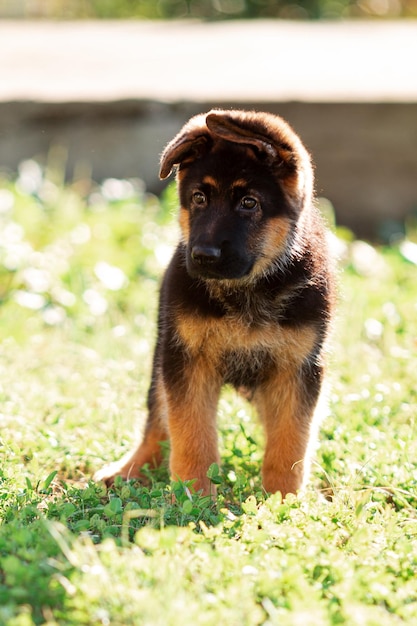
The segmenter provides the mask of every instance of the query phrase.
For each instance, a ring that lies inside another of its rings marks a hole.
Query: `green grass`
[[[63,187],[52,172],[45,175],[32,163],[24,164],[16,181],[4,179],[0,187],[0,448],[0,626],[66,625],[113,626],[269,625],[292,626],[416,624],[417,617],[417,459],[416,406],[417,291],[414,265],[401,254],[401,246],[378,250],[360,242],[345,243],[340,275],[340,303],[329,367],[329,411],[322,424],[310,487],[303,498],[264,497],[259,477],[262,454],[262,434],[250,407],[226,389],[219,407],[223,465],[211,468],[211,479],[219,486],[217,502],[191,494],[185,484],[170,484],[166,467],[150,474],[150,485],[118,482],[110,491],[90,480],[95,469],[123,454],[134,442],[143,423],[154,336],[158,282],[170,247],[176,238],[173,188],[159,200],[144,193],[139,183],[109,181],[99,189],[86,183]]]

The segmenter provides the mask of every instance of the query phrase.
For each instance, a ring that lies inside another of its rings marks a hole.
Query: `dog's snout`
[[[222,253],[220,248],[214,246],[194,245],[191,251],[191,256],[194,262],[201,264],[211,264],[215,263],[220,260],[221,254]]]

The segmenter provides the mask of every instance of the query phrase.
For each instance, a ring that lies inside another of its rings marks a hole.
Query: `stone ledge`
[[[213,23],[184,22],[103,21],[99,22],[32,22],[0,21],[0,101],[29,99],[51,102],[78,101],[97,101],[134,98],[168,101],[283,101],[346,102],[417,101],[417,21],[377,22],[360,21],[340,22],[294,22],[260,20]]]

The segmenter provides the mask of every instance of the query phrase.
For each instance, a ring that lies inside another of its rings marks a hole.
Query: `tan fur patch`
[[[291,229],[291,225],[287,217],[274,217],[269,220],[267,228],[264,233],[260,255],[253,268],[252,273],[253,277],[261,275],[271,270],[274,260],[278,259],[282,265],[286,260],[286,251],[289,244],[289,234]]]
[[[214,177],[208,175],[204,177],[202,181],[204,185],[205,184],[208,185],[216,189],[218,189],[220,188],[219,183]]]
[[[317,330],[312,326],[304,326],[300,328],[285,328],[277,326],[276,322],[254,327],[233,315],[226,315],[222,320],[210,318],[206,319],[181,313],[177,320],[177,332],[190,351],[192,355],[203,353],[207,363],[216,363],[227,349],[235,351],[241,349],[247,351],[258,349],[265,349],[278,356],[282,364],[293,363],[300,365],[313,350],[317,337]]]
[[[248,186],[248,182],[247,180],[242,178],[235,181],[231,184],[231,188],[245,188]]]
[[[185,208],[181,207],[179,211],[179,223],[184,243],[188,242],[190,233],[189,218],[189,214],[187,210]]]

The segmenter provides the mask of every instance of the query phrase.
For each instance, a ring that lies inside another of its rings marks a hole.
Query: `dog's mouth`
[[[240,254],[229,251],[226,252],[220,248],[213,246],[204,246],[197,245],[188,247],[186,263],[188,272],[191,277],[198,278],[223,280],[228,279],[238,279],[248,275],[251,271],[254,264],[254,260],[248,257],[244,257]]]

